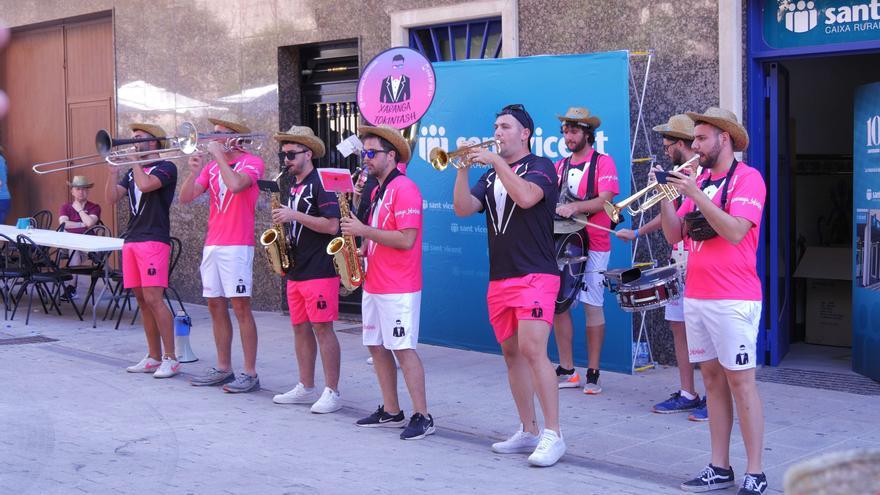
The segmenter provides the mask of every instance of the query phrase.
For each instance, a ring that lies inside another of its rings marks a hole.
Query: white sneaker
[[[153,359],[149,356],[145,356],[140,362],[132,366],[127,367],[126,371],[130,373],[151,373],[155,372],[159,368],[162,363],[160,361]]]
[[[368,357],[366,361],[368,365],[373,365],[373,357]]]
[[[168,378],[174,376],[179,373],[181,365],[177,359],[165,356],[159,368],[153,375],[154,378]]]
[[[298,383],[293,389],[283,394],[278,394],[273,397],[273,402],[277,404],[311,404],[318,400],[319,396],[315,388],[306,389],[302,383]]]
[[[518,431],[505,441],[494,443],[492,445],[492,450],[497,453],[504,454],[529,453],[534,451],[538,446],[540,438],[536,435],[524,431],[521,425]]]
[[[342,408],[342,405],[339,392],[335,391],[328,387],[325,387],[321,397],[311,406],[311,412],[318,414],[331,413],[337,411]]]
[[[545,428],[539,442],[538,446],[528,458],[528,462],[532,465],[542,467],[546,467],[554,465],[564,454],[566,450],[566,446],[564,441],[560,435],[553,431]]]

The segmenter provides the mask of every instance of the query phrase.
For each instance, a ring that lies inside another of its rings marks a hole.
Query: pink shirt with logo
[[[602,154],[597,161],[594,194],[598,194],[602,192],[612,192],[614,196],[619,193],[619,184],[616,166],[613,159],[608,155]],[[576,161],[572,160],[568,170],[582,171],[582,175],[577,173],[578,179],[573,182],[570,175],[568,184],[569,190],[581,200],[585,200],[587,193],[589,164],[595,150],[591,149],[583,160]],[[606,252],[611,251],[610,233],[594,227],[586,226],[585,228],[589,237],[589,251]],[[603,209],[589,216],[590,222],[607,228],[611,227],[611,220]],[[555,166],[559,183],[562,184],[565,158],[556,162]]]
[[[751,222],[752,226],[740,243],[734,245],[719,235],[706,241],[697,241],[688,238],[689,251],[686,280],[685,296],[697,299],[762,301],[762,286],[756,270],[756,258],[762,213],[766,195],[765,183],[759,171],[740,162],[731,178],[725,211],[732,216],[743,218]],[[694,210],[694,201],[687,197],[678,211],[679,218]],[[719,207],[724,186],[722,183],[713,189],[712,202]],[[711,171],[705,171],[696,181],[701,186]],[[723,179],[726,174],[713,174],[712,180]]]
[[[244,153],[229,165],[237,172],[248,175],[251,179],[251,185],[241,192],[233,193],[228,190],[220,175],[219,166],[215,161],[208,163],[202,170],[196,182],[208,191],[210,198],[210,209],[207,234],[205,241],[205,246],[225,246],[238,245],[253,246],[255,237],[254,232],[256,203],[259,195],[257,180],[262,177],[264,170],[264,163],[259,157]]]
[[[422,290],[422,196],[416,184],[405,176],[399,175],[389,183],[382,198],[378,200],[376,208],[370,213],[370,225],[381,230],[399,230],[416,228],[418,232],[412,247],[406,250],[397,249],[382,245],[373,241],[367,241],[367,269],[364,288],[367,292],[375,294],[396,294],[416,292]]]

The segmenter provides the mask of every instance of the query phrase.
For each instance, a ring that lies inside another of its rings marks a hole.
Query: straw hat
[[[404,163],[408,163],[411,157],[411,151],[410,146],[399,130],[388,125],[383,124],[378,126],[367,126],[363,125],[358,127],[358,132],[362,140],[364,135],[373,135],[381,137],[391,143],[399,155],[397,161]]]
[[[571,107],[566,111],[565,115],[557,115],[557,118],[562,122],[575,122],[581,124],[585,124],[591,128],[594,129],[598,128],[601,124],[600,118],[591,114],[589,109],[582,107]]]
[[[748,147],[749,141],[749,137],[747,131],[740,123],[736,115],[731,111],[715,107],[709,107],[703,114],[692,112],[688,112],[685,114],[696,122],[694,123],[704,122],[720,129],[725,132],[729,133],[733,142],[733,151],[743,151]]]
[[[326,152],[325,144],[314,133],[310,127],[293,125],[287,132],[283,133],[279,132],[274,134],[274,139],[281,143],[296,143],[305,146],[312,151],[313,158],[320,158],[324,156]]]
[[[167,135],[165,131],[160,126],[152,124],[142,123],[133,123],[128,126],[131,131],[142,131],[147,133],[157,138],[165,138]]]
[[[217,118],[208,118],[207,120],[214,125],[219,125],[227,128],[231,130],[237,134],[251,134],[251,129],[244,125],[228,120],[221,119]]]
[[[81,175],[73,176],[73,180],[68,182],[69,187],[76,187],[88,189],[93,187],[94,183],[90,181],[86,176]]]
[[[664,136],[675,140],[682,139],[690,141],[694,141],[694,123],[692,119],[686,115],[680,114],[671,116],[666,124],[657,125],[651,129]]]

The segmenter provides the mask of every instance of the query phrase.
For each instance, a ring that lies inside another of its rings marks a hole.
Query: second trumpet
[[[500,148],[500,142],[493,139],[476,144],[462,147],[450,152],[446,152],[441,148],[437,147],[432,149],[429,154],[429,160],[433,168],[439,171],[445,170],[450,164],[456,168],[462,168],[471,165],[471,163],[466,156],[474,149],[495,147],[496,151]]]

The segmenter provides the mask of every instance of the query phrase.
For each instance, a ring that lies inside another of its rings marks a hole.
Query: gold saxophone
[[[336,270],[340,277],[342,286],[349,291],[352,291],[363,284],[363,274],[362,261],[358,253],[358,249],[353,236],[349,235],[344,235],[333,238],[327,246],[326,252],[333,257],[333,262]],[[341,218],[348,218],[350,215],[350,210],[347,198],[345,193],[337,193]]]
[[[264,231],[260,237],[260,242],[264,249],[271,268],[278,275],[283,276],[290,271],[293,266],[293,261],[289,253],[289,246],[287,241],[286,228],[284,224],[273,224],[272,227]],[[280,192],[271,192],[270,209],[272,210],[280,208]],[[274,182],[278,183],[284,172],[283,171],[274,178]]]

